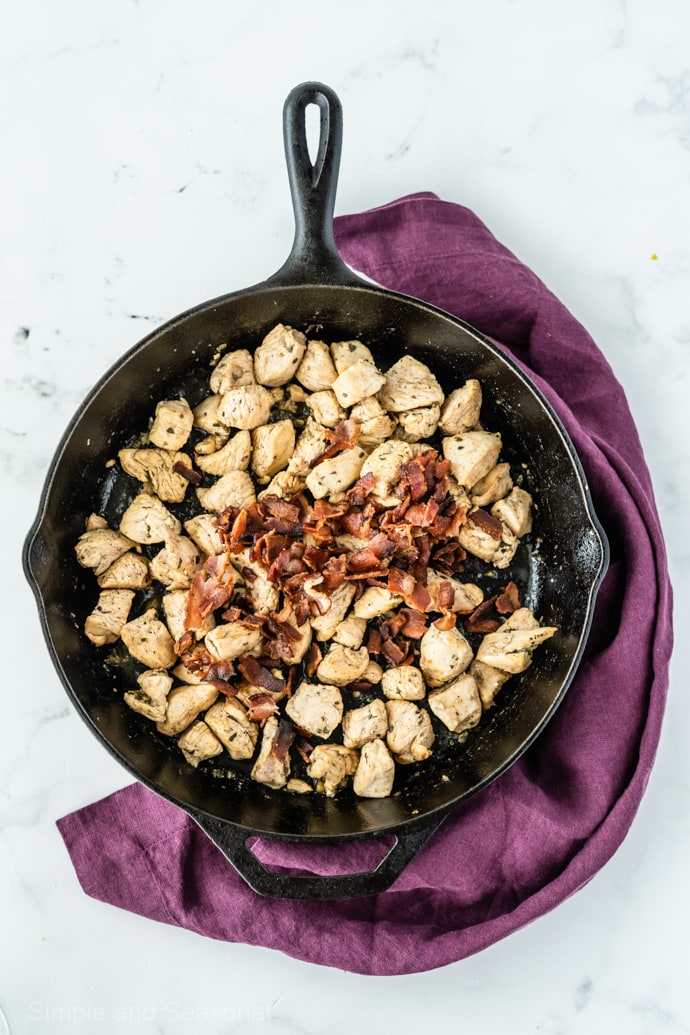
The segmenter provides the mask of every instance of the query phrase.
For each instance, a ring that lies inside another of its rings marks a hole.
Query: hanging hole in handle
[[[323,151],[322,140],[322,121],[323,117],[321,108],[317,102],[313,101],[306,104],[304,113],[305,121],[305,131],[307,150],[312,167],[312,181],[314,178],[313,174],[320,156],[320,152]]]

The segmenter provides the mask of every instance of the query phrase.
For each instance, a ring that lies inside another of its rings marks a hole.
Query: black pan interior
[[[343,838],[384,830],[448,808],[499,775],[532,741],[555,711],[579,659],[590,620],[591,601],[603,564],[603,548],[592,515],[581,469],[553,414],[523,375],[490,344],[459,322],[422,303],[371,287],[317,286],[261,287],[224,297],[184,314],[145,339],[103,378],[75,418],[56,454],[26,559],[44,606],[44,627],[53,657],[69,695],[102,741],[137,778],[179,804],[262,833],[291,837]],[[421,765],[400,767],[393,798],[364,801],[346,793],[333,800],[314,795],[295,796],[262,788],[226,762],[205,763],[197,771],[188,766],[172,740],[158,735],[153,724],[127,709],[119,692],[131,685],[126,665],[103,662],[109,650],[92,646],[80,630],[99,593],[92,575],[76,565],[73,548],[89,513],[96,509],[112,519],[135,490],[132,480],[105,465],[146,428],[158,400],[184,394],[193,405],[208,393],[208,379],[217,346],[256,348],[267,331],[279,321],[304,329],[317,326],[318,336],[328,341],[362,338],[385,371],[405,351],[430,364],[447,393],[470,377],[479,377],[484,391],[483,424],[502,433],[506,458],[525,465],[524,478],[538,505],[533,533],[521,547],[509,574],[519,583],[524,601],[544,623],[559,626],[559,634],[540,648],[527,672],[510,680],[489,712],[461,746],[450,734],[441,738],[433,757]]]

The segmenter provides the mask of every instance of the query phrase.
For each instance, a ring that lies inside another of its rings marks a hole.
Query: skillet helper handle
[[[252,889],[262,896],[289,899],[318,900],[351,898],[378,894],[384,891],[399,877],[403,870],[445,819],[445,815],[396,833],[395,842],[376,868],[370,872],[335,875],[303,874],[297,875],[272,872],[265,867],[246,844],[249,834],[238,827],[191,811],[191,816]]]
[[[363,282],[344,263],[336,247],[333,229],[333,217],[342,145],[343,120],[341,103],[332,88],[318,82],[305,82],[295,87],[286,98],[283,113],[283,130],[286,161],[295,220],[295,235],[291,252],[283,267],[267,281],[279,286],[311,283],[361,286]],[[313,164],[309,154],[306,125],[306,108],[312,104],[318,106],[320,114],[318,150]]]

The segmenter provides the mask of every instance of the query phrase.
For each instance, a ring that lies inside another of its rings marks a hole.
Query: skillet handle
[[[295,220],[295,236],[291,252],[285,264],[267,282],[277,286],[302,285],[310,283],[361,286],[364,282],[353,273],[342,260],[336,247],[333,230],[333,217],[342,145],[343,118],[340,100],[331,88],[319,82],[306,82],[294,87],[285,101],[283,113],[283,130],[286,161]],[[308,151],[305,111],[310,104],[318,105],[320,113],[319,139],[316,159],[313,164]]]
[[[386,890],[400,875],[406,866],[442,823],[447,815],[435,816],[426,822],[395,833],[395,842],[379,864],[370,872],[335,875],[306,874],[298,875],[270,872],[245,843],[250,834],[240,828],[190,810],[189,814],[253,890],[262,896],[289,899],[318,900],[351,898],[377,894]]]

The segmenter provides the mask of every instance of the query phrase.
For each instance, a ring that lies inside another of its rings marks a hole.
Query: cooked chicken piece
[[[96,606],[86,619],[84,628],[87,637],[97,646],[113,643],[119,638],[127,620],[135,594],[133,590],[123,589],[106,589],[101,591]]]
[[[123,513],[120,524],[120,531],[131,540],[139,543],[148,545],[163,542],[168,531],[179,533],[182,529],[179,521],[164,505],[157,497],[147,493],[143,492],[136,496],[128,508]]]
[[[148,668],[155,669],[166,669],[174,665],[177,659],[172,638],[165,624],[159,620],[155,608],[150,608],[140,616],[124,625],[121,631],[121,637],[130,654]]]
[[[299,633],[299,639],[290,641],[291,656],[284,659],[287,665],[295,665],[300,663],[304,658],[312,642],[312,628],[311,623],[308,619],[300,626],[297,625],[294,614],[292,611],[285,620]]]
[[[187,479],[172,469],[177,462],[190,469],[192,461],[187,454],[156,448],[143,448],[141,449],[121,449],[118,455],[123,470],[143,483],[145,489],[150,488],[155,495],[164,502],[183,502],[189,483]]]
[[[228,428],[221,416],[220,411],[222,396],[214,393],[203,400],[193,410],[194,426],[209,434],[222,443],[227,439],[229,433]]]
[[[154,420],[149,432],[149,441],[154,445],[166,450],[175,451],[182,449],[188,439],[192,429],[194,419],[192,411],[186,399],[168,400],[159,402],[156,407]]]
[[[338,375],[332,386],[339,404],[344,407],[348,408],[377,393],[385,382],[385,378],[378,370],[374,364],[366,360],[356,360]]]
[[[491,510],[491,514],[500,520],[518,539],[530,532],[532,527],[532,496],[527,492],[516,485],[507,496],[495,503]]]
[[[202,683],[177,687],[168,693],[165,718],[157,724],[157,731],[167,736],[173,736],[183,731],[203,712],[211,707],[218,696],[218,689],[210,683]]]
[[[93,569],[95,576],[100,576],[109,569],[114,562],[129,551],[134,545],[133,541],[124,534],[110,529],[100,527],[88,530],[80,536],[75,547],[77,561],[83,567]]]
[[[471,662],[473,655],[471,647],[460,631],[454,627],[448,630],[439,630],[433,623],[421,639],[419,664],[428,687],[436,688],[442,686],[465,671]]]
[[[205,713],[204,720],[234,760],[248,759],[253,756],[258,737],[258,727],[256,723],[250,721],[247,716],[247,711],[237,699],[223,696]]]
[[[278,586],[267,578],[266,569],[259,563],[251,560],[251,549],[247,548],[233,555],[232,563],[235,570],[245,577],[246,586],[245,590],[251,597],[254,603],[254,608],[257,613],[270,613],[278,610],[280,593]],[[251,572],[254,577],[246,577],[247,571]]]
[[[355,773],[359,760],[358,752],[338,744],[315,745],[310,755],[307,773],[313,779],[317,780],[317,790],[332,798],[339,788],[345,785],[347,779]]]
[[[363,680],[372,684],[373,685],[377,685],[381,683],[384,669],[377,663],[372,660],[371,659],[362,677]]]
[[[255,384],[254,363],[251,353],[245,349],[230,351],[221,357],[210,377],[210,387],[212,392],[221,395],[234,388]]]
[[[424,698],[426,692],[421,671],[413,665],[391,667],[383,672],[382,683],[383,694],[390,699],[419,700]]]
[[[386,372],[384,385],[378,394],[379,402],[385,410],[398,413],[434,405],[441,405],[444,401],[444,393],[438,381],[427,365],[407,354],[399,360]]]
[[[286,467],[293,454],[295,447],[295,429],[291,420],[283,420],[255,428],[252,432],[252,468],[257,478],[268,479]]]
[[[384,588],[369,586],[355,604],[353,610],[355,617],[368,620],[391,610],[399,606],[403,598],[399,595],[391,592]]]
[[[251,773],[253,779],[274,789],[279,789],[287,785],[291,764],[289,751],[285,753],[282,759],[277,756],[273,750],[279,735],[279,723],[275,716],[270,716],[264,725],[261,745],[259,753]]]
[[[240,430],[219,449],[205,456],[197,456],[196,461],[198,468],[205,473],[218,477],[233,471],[244,471],[248,468],[251,454],[251,439],[250,432],[246,430]]]
[[[451,732],[461,734],[478,724],[482,715],[482,704],[475,679],[470,673],[464,673],[444,687],[429,694],[428,701],[430,710],[442,721]]]
[[[456,482],[452,475],[448,475],[448,492],[460,510],[467,512],[471,509],[472,505],[470,497],[466,490]]]
[[[349,748],[361,748],[365,743],[378,738],[385,738],[388,730],[388,720],[385,703],[377,698],[368,704],[345,713],[342,720],[343,744]]]
[[[271,392],[261,385],[255,384],[232,389],[222,395],[218,410],[219,419],[229,427],[250,430],[268,422],[274,401]]]
[[[250,476],[244,471],[230,471],[217,480],[210,488],[200,488],[196,490],[199,501],[205,510],[218,514],[231,506],[242,509],[247,507],[256,500],[254,485]]]
[[[313,789],[312,785],[298,778],[289,778],[285,786],[285,791],[289,793],[303,794],[312,793]]]
[[[202,719],[197,719],[180,735],[177,742],[187,762],[196,768],[200,762],[217,756],[223,752],[223,746],[207,724]]]
[[[369,655],[366,647],[362,647],[356,650],[339,644],[334,644],[324,657],[318,666],[316,673],[320,681],[338,686],[344,686],[362,677],[369,663]]]
[[[318,684],[302,681],[287,704],[285,710],[290,719],[301,729],[324,740],[328,738],[341,721],[343,713],[343,702],[340,689],[336,686],[325,684]]]
[[[363,361],[375,366],[374,358],[368,347],[358,340],[350,340],[352,341],[333,342],[330,347],[330,351],[335,367],[337,374],[341,374],[358,361]]]
[[[274,495],[278,497],[288,499],[304,489],[306,485],[306,474],[309,469],[305,467],[305,474],[298,474],[292,471],[289,468],[279,472],[273,478],[266,488],[259,493],[259,500],[268,495]]]
[[[347,647],[358,649],[362,644],[366,629],[366,620],[350,615],[341,622],[337,627],[332,637],[333,641]]]
[[[370,494],[374,500],[386,506],[396,506],[401,502],[393,493],[393,489],[400,481],[402,465],[412,459],[414,454],[410,444],[396,440],[390,440],[376,447],[362,464],[361,476],[371,473],[375,476],[375,484]]]
[[[344,533],[335,536],[335,541],[341,552],[344,552],[349,555],[363,548],[365,542],[355,535],[348,533]]]
[[[366,448],[377,446],[386,441],[392,436],[396,426],[396,420],[384,411],[375,396],[369,396],[351,408],[350,417],[360,425],[358,444]]]
[[[469,490],[494,467],[497,462],[502,443],[500,434],[481,431],[470,431],[450,437],[445,437],[442,444],[444,457],[451,462],[451,472],[458,483]]]
[[[224,446],[227,441],[230,433],[227,430],[224,435],[207,434],[194,445],[195,461],[200,457],[206,457],[217,452]]]
[[[352,448],[344,450],[335,456],[322,461],[306,476],[306,485],[316,500],[349,489],[358,479],[367,454],[358,445]]]
[[[306,339],[303,333],[283,324],[278,324],[265,336],[260,346],[256,349],[254,357],[254,371],[257,382],[271,388],[286,384],[295,374],[306,351]]]
[[[450,393],[442,407],[439,428],[447,435],[461,434],[473,428],[478,424],[482,400],[482,392],[480,382],[475,379],[468,379],[462,387],[456,389]]]
[[[473,583],[463,583],[452,577],[442,575],[428,567],[427,572],[427,589],[431,598],[431,604],[425,609],[427,613],[440,610],[438,603],[438,597],[441,585],[445,582],[451,583],[454,593],[453,602],[448,610],[459,613],[468,613],[474,610],[484,599],[483,590]]]
[[[336,378],[337,373],[328,348],[323,341],[311,340],[307,342],[305,353],[295,375],[296,379],[310,392],[318,392],[328,389]]]
[[[330,640],[337,627],[345,616],[356,593],[356,588],[352,582],[345,582],[330,594],[331,608],[323,615],[318,615],[311,618],[311,626],[316,639],[322,642]]]
[[[485,635],[477,651],[477,660],[511,674],[522,672],[531,664],[533,650],[558,632],[556,627],[540,626],[529,609],[522,608],[517,611],[495,632]]]
[[[188,537],[169,531],[166,535],[164,548],[157,553],[150,562],[150,568],[153,578],[171,590],[178,589],[188,589],[195,575],[202,570],[203,564],[202,553],[194,542]]]
[[[186,668],[187,667],[181,662],[171,670],[174,677],[180,682],[192,685],[196,685],[204,681],[200,676]]]
[[[339,422],[347,417],[347,413],[340,405],[335,394],[332,390],[323,390],[306,397],[306,404],[312,413],[313,417],[322,425],[329,428],[335,428]]]
[[[510,678],[510,674],[475,659],[471,664],[469,670],[475,680],[483,708],[486,709],[492,706],[497,693],[506,681]]]
[[[326,429],[311,417],[309,417],[303,430],[296,443],[293,459],[287,469],[293,472],[305,475],[309,472],[309,464],[324,451],[329,443]]]
[[[138,689],[126,692],[123,699],[131,709],[143,715],[152,721],[161,722],[165,719],[167,704],[167,698],[173,683],[172,677],[164,670],[146,670],[137,677]]]
[[[223,552],[224,544],[217,527],[215,515],[205,512],[185,521],[184,527],[189,536],[203,552],[210,556]]]
[[[149,564],[147,559],[139,554],[129,551],[116,559],[97,580],[100,588],[107,589],[142,589],[150,584]]]
[[[436,431],[440,414],[440,409],[438,405],[412,409],[399,414],[399,426],[396,433],[399,438],[408,442],[417,442],[421,440],[430,438]]]
[[[395,764],[384,741],[380,738],[366,743],[361,750],[359,762],[353,778],[353,788],[356,795],[360,797],[371,798],[382,798],[387,797],[391,794],[395,773]]]
[[[189,591],[185,589],[176,589],[163,595],[162,603],[167,626],[174,640],[179,641],[183,636],[186,630],[186,616]],[[216,626],[213,614],[209,614],[201,628],[194,630],[195,639],[201,639]]]
[[[466,524],[461,527],[458,536],[458,542],[469,553],[485,561],[490,562],[497,568],[506,568],[511,561],[519,545],[519,541],[506,526],[502,524],[501,538],[497,539],[477,524],[470,515]]]
[[[398,763],[407,764],[424,760],[430,756],[435,737],[429,714],[424,708],[419,707],[410,700],[387,700],[385,705],[388,721],[386,744]]]
[[[86,520],[85,525],[85,531],[91,531],[97,529],[105,529],[109,528],[107,520],[101,516],[92,512]]]
[[[258,645],[261,639],[261,631],[254,629],[248,628],[239,622],[225,622],[206,634],[204,641],[209,654],[216,660],[233,660],[250,651]]]
[[[499,463],[473,486],[471,497],[472,504],[476,507],[485,508],[509,493],[513,485],[509,463]]]

